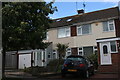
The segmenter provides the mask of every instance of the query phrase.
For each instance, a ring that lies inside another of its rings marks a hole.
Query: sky
[[[85,3],[86,7],[85,5],[85,13],[86,13],[99,10],[105,9],[118,6],[118,2],[77,2],[78,3],[74,2],[56,2],[52,5],[55,6],[56,6],[58,10],[58,11],[51,15],[50,16],[49,14],[50,18],[55,19],[64,17],[69,16],[76,15],[77,13],[78,8],[80,11],[80,9],[84,9],[83,4],[84,3]]]

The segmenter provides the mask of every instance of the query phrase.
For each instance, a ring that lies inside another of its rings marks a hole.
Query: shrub
[[[44,72],[47,72],[47,68],[43,67],[36,66],[32,67],[31,67],[24,69],[24,73],[25,72],[36,75]]]
[[[98,55],[96,54],[92,54],[86,57],[88,58],[88,59],[92,61],[95,67],[96,70],[98,67]]]
[[[61,66],[64,62],[64,60],[61,60],[59,64],[59,59],[53,59],[55,60],[51,60],[48,64],[47,66],[48,72],[53,72],[60,71],[61,70]]]

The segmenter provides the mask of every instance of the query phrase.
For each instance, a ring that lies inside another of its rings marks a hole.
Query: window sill
[[[82,34],[77,34],[77,36],[83,36],[92,35],[92,33],[88,33],[90,34],[84,34],[80,35]]]
[[[114,53],[118,53],[118,51],[114,52],[110,52],[111,54]]]
[[[61,38],[57,37],[57,39],[68,38],[72,36],[68,36],[66,37],[59,37]]]
[[[115,32],[115,30],[111,30],[113,31],[103,31],[103,33],[111,32]]]

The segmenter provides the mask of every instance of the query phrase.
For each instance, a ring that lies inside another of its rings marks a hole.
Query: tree
[[[56,48],[57,46],[57,51],[59,55],[59,59],[58,63],[56,67],[56,71],[57,71],[59,67],[62,60],[62,57],[65,57],[66,49],[68,48],[68,44],[63,44],[57,43]]]
[[[62,57],[65,57],[66,49],[68,48],[68,44],[61,44],[59,43],[55,46],[57,46],[57,51],[59,55],[59,59],[62,59]]]
[[[3,69],[5,66],[5,55],[6,51],[12,50],[16,50],[17,51],[21,49],[31,49],[44,48],[44,43],[42,42],[46,35],[46,32],[49,27],[49,25],[52,21],[48,16],[49,14],[53,14],[55,10],[56,11],[57,11],[56,7],[53,7],[52,4],[53,4],[52,2],[48,3],[44,2],[6,2],[2,3],[2,27],[3,31],[2,32],[3,36],[2,36],[3,58],[3,66],[4,64]]]

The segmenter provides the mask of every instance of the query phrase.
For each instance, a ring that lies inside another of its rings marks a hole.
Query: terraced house
[[[105,38],[116,37],[120,37],[120,28],[119,13],[119,9],[118,7],[114,7],[112,8],[106,9],[92,12],[86,13],[85,14],[83,10],[78,10],[78,14],[76,15],[64,17],[62,18],[54,19],[52,24],[51,25],[50,29],[48,31],[47,36],[47,40],[46,38],[45,42],[51,42],[52,51],[48,53],[48,58],[57,58],[56,44],[59,43],[65,44],[69,43],[69,48],[67,49],[66,56],[73,54],[77,54],[79,55],[86,56],[90,54],[92,54],[97,52],[97,46],[96,39]],[[115,46],[116,42],[111,42],[111,46]],[[111,47],[114,48],[116,47]]]

